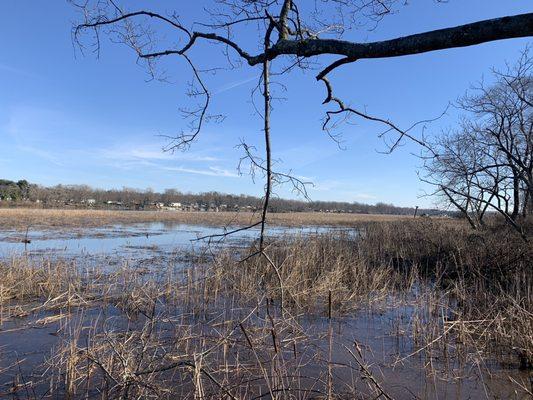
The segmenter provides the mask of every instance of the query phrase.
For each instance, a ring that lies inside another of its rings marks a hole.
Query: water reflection
[[[102,228],[59,230],[36,230],[25,233],[14,231],[5,231],[0,234],[0,256],[8,256],[25,252],[29,254],[50,254],[66,256],[89,255],[108,255],[120,253],[129,256],[133,256],[137,254],[158,252],[165,253],[172,251],[185,249],[190,250],[206,244],[206,240],[197,241],[198,238],[223,233],[223,229],[219,227],[180,224],[165,222],[154,222],[129,225],[115,225]],[[335,228],[307,226],[298,228],[290,227],[269,227],[266,235],[273,236],[321,233]],[[247,244],[256,238],[260,229],[255,228],[248,230],[240,231],[221,240],[212,240],[210,245],[226,245]],[[23,243],[27,239],[30,243]],[[227,230],[235,229],[231,227]]]

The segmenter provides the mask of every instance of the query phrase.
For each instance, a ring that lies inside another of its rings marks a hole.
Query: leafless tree
[[[358,110],[336,96],[328,76],[335,69],[362,59],[395,57],[437,50],[468,46],[491,41],[533,35],[533,13],[498,18],[376,42],[360,43],[343,39],[349,31],[363,24],[372,29],[386,16],[398,11],[403,3],[397,0],[332,0],[312,1],[290,0],[212,0],[212,6],[205,10],[205,19],[186,22],[178,12],[162,13],[147,9],[127,10],[115,0],[85,0],[81,3],[73,2],[80,9],[83,20],[73,30],[74,40],[82,50],[87,49],[81,39],[81,33],[91,33],[93,50],[98,52],[102,33],[110,35],[112,39],[127,44],[155,77],[155,62],[164,57],[179,57],[190,68],[194,82],[188,94],[199,102],[191,108],[182,110],[185,117],[190,120],[190,129],[171,138],[170,150],[188,148],[197,138],[205,124],[213,120],[220,120],[222,116],[209,112],[213,94],[209,89],[204,79],[206,72],[213,72],[218,66],[200,66],[195,62],[192,50],[204,43],[218,47],[226,57],[227,67],[232,68],[245,64],[252,68],[261,68],[261,73],[255,93],[260,93],[263,105],[255,108],[263,118],[264,146],[264,158],[256,157],[249,146],[243,146],[245,157],[252,170],[263,172],[265,180],[265,195],[259,221],[250,225],[262,227],[257,253],[268,258],[264,251],[264,232],[269,204],[275,182],[291,182],[296,190],[305,194],[306,183],[289,174],[282,174],[274,170],[272,154],[270,115],[272,108],[272,77],[288,73],[297,68],[309,68],[312,61],[319,69],[315,79],[325,85],[326,97],[323,103],[328,107],[323,128],[334,138],[330,130],[341,119],[352,116],[383,124],[387,134],[393,134],[389,141],[391,152],[405,137],[425,147],[424,140],[412,133],[419,123],[404,129],[385,118],[373,116],[363,110]],[[257,37],[258,53],[254,54],[243,45],[251,37]],[[171,37],[170,42],[164,42],[163,36]],[[330,62],[332,56],[339,58]]]
[[[510,67],[504,72],[494,71],[495,83],[487,87],[483,82],[459,101],[460,108],[468,113],[458,131],[440,137],[432,146],[432,154],[425,165],[427,174],[425,180],[433,184],[446,201],[460,210],[475,229],[483,224],[483,219],[488,209],[498,212],[516,229],[524,236],[523,224],[519,221],[524,219],[533,212],[533,127],[532,108],[533,96],[533,60],[527,47],[516,66]]]

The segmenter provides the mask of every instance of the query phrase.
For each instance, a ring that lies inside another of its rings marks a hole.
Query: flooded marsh
[[[448,223],[407,221],[370,223],[364,227],[307,226],[303,228],[276,226],[268,230],[268,252],[276,270],[263,258],[249,257],[258,231],[242,231],[227,237],[197,240],[202,237],[220,234],[221,227],[157,222],[109,225],[100,227],[29,230],[10,228],[1,232],[0,291],[0,398],[274,398],[278,399],[361,398],[410,399],[529,398],[531,394],[532,311],[528,260],[508,257],[520,243],[479,243],[478,256],[490,246],[491,258],[515,270],[513,276],[500,277],[497,290],[479,277],[475,258],[465,254],[458,237],[465,233],[459,225],[450,236]],[[484,274],[492,274],[484,260]],[[417,239],[420,234],[426,238],[426,245]]]

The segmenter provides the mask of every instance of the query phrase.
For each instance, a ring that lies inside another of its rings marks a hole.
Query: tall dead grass
[[[260,215],[249,212],[195,212],[173,211],[134,211],[100,210],[40,209],[0,208],[0,225],[4,227],[25,230],[28,226],[32,229],[43,228],[81,228],[96,227],[117,224],[125,224],[155,222],[162,222],[188,224],[221,225],[248,225],[259,220]],[[385,222],[406,219],[406,216],[386,215],[318,213],[307,212],[305,213],[270,213],[268,218],[270,224],[291,226],[314,225],[352,226],[371,221]]]
[[[333,323],[364,309],[397,310],[392,335],[409,338],[409,349],[381,362],[393,367],[419,362],[432,379],[444,380],[443,367],[450,375],[462,364],[461,375],[474,368],[491,374],[490,363],[499,362],[514,368],[530,369],[533,356],[533,286],[531,272],[531,246],[506,234],[478,233],[424,219],[383,223],[368,223],[360,230],[299,237],[271,238],[267,249],[280,274],[274,272],[266,259],[257,257],[247,258],[248,249],[226,249],[211,256],[193,255],[189,266],[169,265],[167,269],[149,272],[126,263],[112,271],[97,268],[83,269],[71,262],[56,260],[37,262],[23,258],[0,262],[0,305],[4,322],[23,317],[44,324],[58,324],[58,341],[51,355],[40,368],[40,381],[32,381],[32,392],[68,398],[162,398],[227,399],[394,398],[394,389],[379,374],[378,364],[365,361],[372,353],[360,344],[337,333]],[[512,390],[526,397],[532,392],[527,382],[515,381]],[[19,382],[6,395],[23,397],[28,386]],[[323,330],[304,322],[311,316],[326,324]],[[286,296],[281,305],[280,276]]]
[[[450,332],[456,334],[459,341],[465,342],[488,356],[496,354],[511,358],[513,363],[523,369],[531,369],[533,360],[533,248],[530,242],[525,242],[504,225],[481,232],[475,232],[460,226],[445,226],[429,219],[396,223],[368,225],[361,250],[369,256],[369,262],[375,265],[386,263],[394,266],[397,271],[417,271],[429,285],[432,292],[440,292],[448,299],[445,307],[439,314],[447,316],[441,320],[439,332],[443,332],[451,327]]]
[[[357,244],[358,240],[351,237],[348,232],[340,232],[333,235],[322,235],[311,237],[288,237],[278,238],[269,248],[270,258],[278,268],[288,299],[284,306],[297,308],[299,311],[314,312],[327,309],[330,296],[336,310],[345,312],[352,309],[367,305],[372,302],[379,302],[395,291],[400,284],[408,282],[398,275],[391,265],[384,264],[377,268],[367,263]],[[246,252],[238,255],[246,261],[236,261],[236,255],[226,252],[215,258],[212,268],[215,273],[211,276],[220,278],[211,285],[217,290],[224,291],[232,289],[250,300],[257,296],[258,286],[265,288],[267,297],[280,300],[281,290],[277,273],[269,267],[269,263],[265,258],[259,257],[246,258]]]

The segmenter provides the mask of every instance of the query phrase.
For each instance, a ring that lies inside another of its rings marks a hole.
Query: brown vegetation
[[[258,214],[242,212],[241,213],[223,212],[214,213],[200,212],[150,211],[124,211],[90,210],[33,209],[0,209],[0,225],[5,228],[26,229],[29,225],[32,229],[39,228],[73,228],[96,227],[117,224],[127,224],[149,222],[167,222],[188,224],[223,225],[245,225],[261,219]],[[271,213],[268,217],[269,223],[276,225],[296,226],[309,225],[353,226],[370,221],[391,221],[408,218],[404,216],[371,214],[298,213]]]
[[[46,396],[124,398],[377,398],[392,398],[421,388],[409,381],[397,387],[382,379],[404,365],[425,370],[426,378],[437,392],[441,384],[452,386],[474,373],[489,396],[504,397],[514,392],[518,399],[532,394],[529,382],[517,370],[530,368],[533,357],[533,284],[529,266],[533,251],[530,245],[504,231],[479,233],[438,221],[414,219],[399,222],[369,223],[363,229],[312,236],[272,239],[267,244],[278,270],[274,271],[265,258],[246,258],[247,250],[226,249],[212,256],[195,255],[187,267],[170,264],[166,270],[151,271],[126,264],[107,272],[97,267],[85,269],[63,260],[36,262],[24,257],[0,264],[0,307],[4,332],[0,331],[0,342],[24,315],[27,327],[53,326],[58,340],[52,353],[41,366],[24,367],[24,362],[7,358],[7,366],[0,360],[2,383],[9,383],[2,395],[32,398],[42,393]],[[407,340],[408,345],[382,357],[374,354],[371,345],[334,326],[357,319],[359,314],[390,315],[392,330],[379,332],[396,340]],[[504,387],[492,386],[494,361],[504,365],[511,380]],[[281,305],[281,290],[285,295]]]

